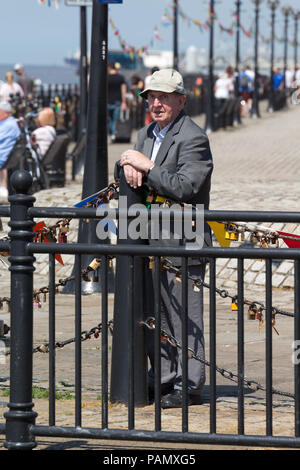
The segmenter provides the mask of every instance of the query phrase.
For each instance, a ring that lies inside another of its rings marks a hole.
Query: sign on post
[[[93,4],[93,0],[65,0],[65,5],[68,6],[92,6]],[[101,4],[119,4],[123,3],[123,0],[98,0],[98,3]]]
[[[93,4],[93,0],[65,0],[65,5],[68,6],[92,6]]]

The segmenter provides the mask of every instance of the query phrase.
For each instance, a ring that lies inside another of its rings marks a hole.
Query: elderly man
[[[6,201],[8,192],[7,187],[7,173],[6,169],[2,169],[6,162],[8,157],[16,142],[20,134],[20,130],[16,121],[12,115],[12,109],[10,104],[6,102],[0,102],[0,202]]]
[[[116,177],[122,167],[127,183],[135,189],[143,186],[161,196],[178,203],[201,204],[208,210],[211,174],[213,165],[208,138],[202,129],[185,114],[184,109],[186,98],[182,76],[174,69],[164,69],[154,73],[141,96],[147,99],[153,122],[139,131],[135,150],[130,149],[124,152],[120,161],[116,166]],[[162,399],[161,406],[165,408],[182,407],[182,360],[180,351],[166,343],[161,344],[161,387]],[[161,323],[162,328],[181,341],[181,320],[183,313],[181,303],[181,284],[175,282],[175,274],[170,271],[162,271],[161,295],[162,315]],[[189,278],[188,293],[188,345],[204,360],[203,309],[203,292],[194,292],[193,283]],[[205,368],[202,362],[189,358],[188,377],[188,405],[202,404],[201,395],[205,378]],[[189,276],[204,279],[205,263],[199,258],[190,257],[188,265]],[[148,337],[148,353],[151,365],[149,373],[149,395],[153,397],[154,381],[154,346],[153,337],[150,341]],[[205,223],[204,242],[207,247],[212,243],[208,226]],[[176,266],[180,267],[181,259],[173,258],[172,260]],[[177,245],[181,245],[183,240],[179,240]],[[169,242],[163,239],[164,244]],[[174,240],[169,244],[174,245]]]

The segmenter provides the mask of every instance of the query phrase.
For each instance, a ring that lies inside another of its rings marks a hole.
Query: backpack
[[[248,88],[248,79],[246,74],[243,74],[241,78],[240,83],[241,88],[246,89]]]

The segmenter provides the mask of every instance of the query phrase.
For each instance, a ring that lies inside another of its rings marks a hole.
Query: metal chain
[[[247,379],[225,368],[221,368],[217,365],[213,365],[208,361],[200,357],[190,348],[187,349],[191,354],[187,357],[190,359],[192,358],[202,363],[208,367],[212,367],[225,378],[235,383],[238,383],[240,378],[245,385],[255,391],[261,390],[262,391],[266,391],[266,388],[258,382],[254,380]],[[180,342],[173,336],[165,331],[166,330],[161,329],[160,332],[162,342],[166,341],[173,347],[180,349],[182,349]],[[155,328],[155,318],[150,318],[145,321],[141,321],[140,324],[145,326],[149,329],[153,331]],[[295,395],[288,392],[283,392],[279,390],[272,388],[272,394],[275,394],[295,399]]]
[[[181,269],[174,266],[172,262],[166,258],[162,258],[162,269],[172,271],[176,276],[179,281],[181,278]],[[236,302],[238,297],[230,294],[227,290],[218,288],[216,286],[215,291],[218,295],[224,299],[226,298],[230,298],[232,302]],[[212,287],[200,278],[195,278],[187,274],[188,279],[192,280],[193,284],[198,288],[202,286],[209,289]],[[258,305],[260,310],[265,312],[266,308],[264,304],[258,301],[250,301],[245,298],[243,304],[252,307]],[[284,316],[293,317],[295,316],[294,313],[282,310],[272,306],[272,311],[273,315],[279,314]]]
[[[88,332],[87,330],[81,332],[80,339],[82,342],[88,340],[86,339],[91,339],[92,335],[96,339],[98,338],[101,332],[103,327],[101,323],[95,327],[91,328]],[[50,349],[50,343],[49,342],[45,343],[42,343],[34,348],[31,353],[41,352],[44,353],[49,353]],[[62,341],[59,341],[54,344],[55,349],[59,348],[60,349],[67,345],[72,343],[76,341],[75,337]],[[107,324],[109,330],[113,335],[113,322],[111,319]],[[6,351],[5,355],[10,355],[10,351]]]

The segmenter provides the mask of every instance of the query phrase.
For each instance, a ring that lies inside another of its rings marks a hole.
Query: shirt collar
[[[172,122],[165,127],[161,130],[160,130],[158,125],[157,122],[153,130],[153,134],[156,139],[163,140],[163,139],[168,131],[172,123]]]

